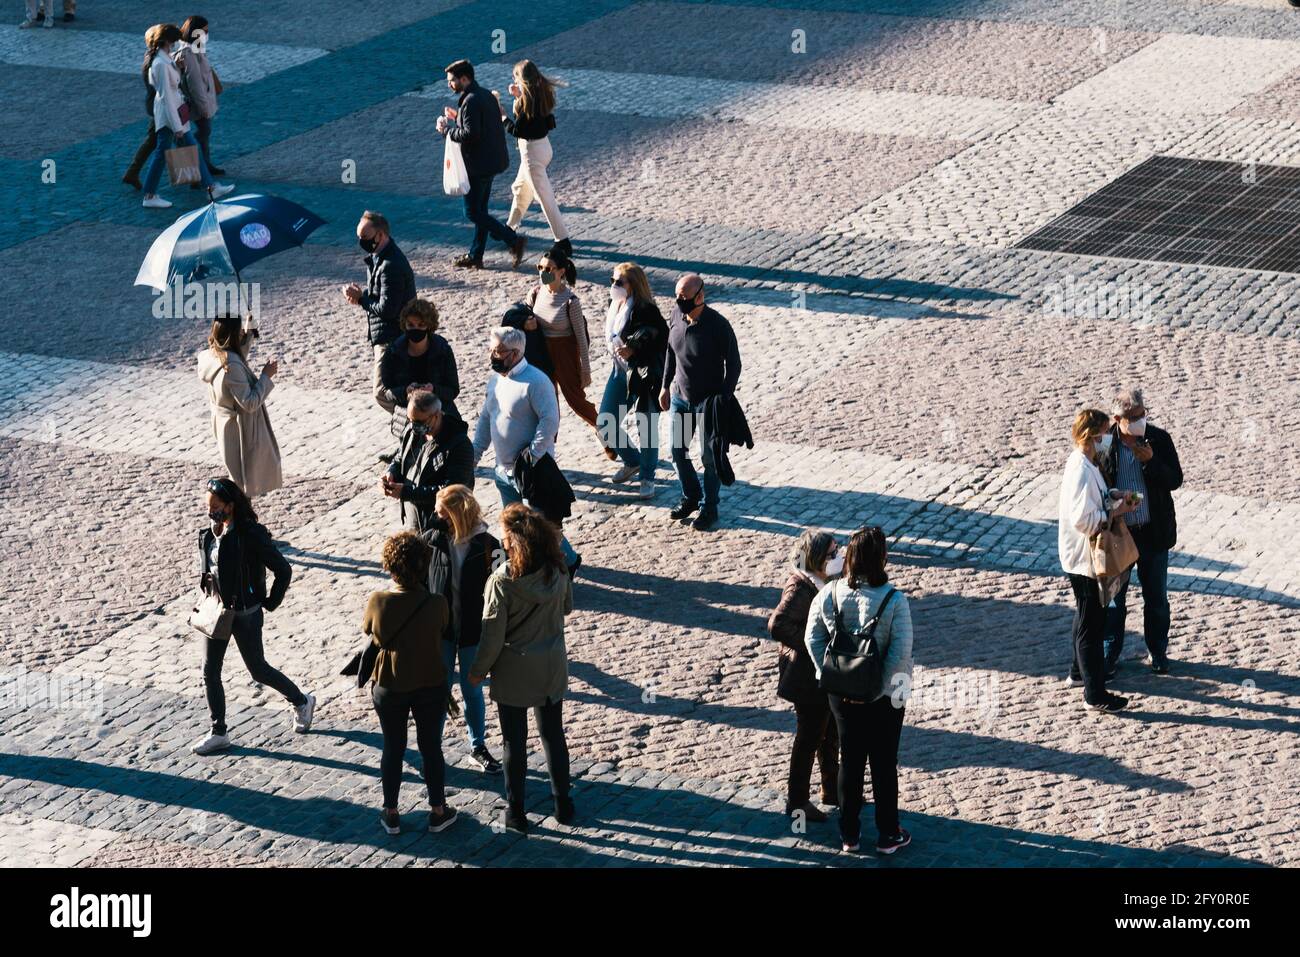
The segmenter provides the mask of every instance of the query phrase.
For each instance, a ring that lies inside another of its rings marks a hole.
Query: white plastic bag
[[[446,195],[461,196],[468,194],[470,187],[467,170],[462,154],[461,144],[455,141],[449,135],[444,137],[445,141],[445,151],[443,168],[443,188]]]

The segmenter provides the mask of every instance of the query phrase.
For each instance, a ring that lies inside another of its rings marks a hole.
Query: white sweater
[[[155,91],[153,111],[155,128],[159,130],[166,128],[175,133],[183,133],[189,131],[189,122],[180,122],[179,109],[184,100],[179,88],[180,80],[180,72],[165,52],[160,50],[154,58],[149,71],[150,83]]]
[[[1058,552],[1062,568],[1068,574],[1095,577],[1089,554],[1089,538],[1098,532],[1107,517],[1106,504],[1107,498],[1105,481],[1098,467],[1085,457],[1081,450],[1075,449],[1067,461],[1062,481],[1058,511]]]

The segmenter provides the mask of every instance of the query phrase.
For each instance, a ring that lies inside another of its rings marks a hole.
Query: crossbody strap
[[[402,624],[393,635],[394,639],[404,631],[406,627],[410,624],[419,613],[430,598],[430,594],[426,593],[423,599],[411,614],[406,618]]]

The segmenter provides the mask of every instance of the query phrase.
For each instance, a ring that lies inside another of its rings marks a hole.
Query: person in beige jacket
[[[532,708],[541,738],[551,780],[556,822],[568,825],[575,817],[571,796],[569,758],[562,722],[562,700],[567,687],[567,656],[564,638],[564,618],[573,610],[572,583],[559,542],[558,529],[539,512],[521,503],[507,505],[500,515],[501,539],[509,560],[492,573],[486,582],[478,651],[470,671],[470,681],[476,685],[491,675],[490,694],[497,707],[503,739],[507,808],[504,826],[523,833],[529,827],[524,809],[524,788],[527,765],[527,709]]]
[[[278,365],[274,360],[267,362],[259,375],[254,374],[246,359],[250,333],[242,331],[241,318],[236,316],[214,319],[206,349],[198,354],[198,376],[208,386],[213,430],[228,474],[251,499],[283,486],[280,450],[271,426],[265,402],[271,392]]]

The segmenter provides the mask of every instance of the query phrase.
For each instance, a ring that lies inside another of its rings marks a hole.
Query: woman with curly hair
[[[551,781],[556,822],[571,824],[575,811],[570,794],[569,758],[562,722],[562,701],[567,685],[567,657],[564,639],[564,617],[573,610],[572,581],[560,548],[558,528],[531,507],[515,503],[501,512],[500,525],[507,561],[492,573],[486,584],[477,656],[470,670],[470,680],[478,684],[491,675],[490,694],[497,707],[504,743],[505,786],[507,805],[505,827],[524,833],[529,825],[524,810],[524,788],[527,765],[527,711],[531,708],[539,729]]]
[[[384,805],[380,822],[390,836],[401,832],[397,803],[407,743],[408,722],[413,715],[430,807],[428,830],[442,832],[454,822],[457,812],[445,803],[444,786],[445,769],[441,741],[447,698],[446,673],[440,644],[449,620],[447,600],[426,590],[432,548],[415,533],[407,531],[390,536],[382,546],[382,567],[392,578],[395,588],[370,594],[361,627],[378,649],[371,676],[373,683],[372,698],[383,735],[381,770]]]

